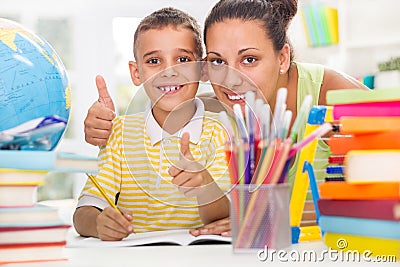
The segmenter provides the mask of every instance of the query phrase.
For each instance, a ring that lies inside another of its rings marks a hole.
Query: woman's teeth
[[[233,100],[240,100],[245,99],[245,95],[229,95],[228,93],[227,97],[228,95],[228,99]]]

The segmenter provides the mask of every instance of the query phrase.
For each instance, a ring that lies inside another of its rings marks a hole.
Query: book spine
[[[400,138],[398,138],[400,135],[400,131],[388,131],[390,132],[377,133],[373,134],[355,135],[337,135],[337,134],[330,136],[327,142],[330,148],[332,154],[339,155],[343,155],[347,154],[351,150],[357,150],[378,149],[376,150],[385,149],[400,149]]]
[[[350,199],[348,200],[357,199],[393,199],[400,200],[400,183],[382,183],[360,184],[350,184],[346,182],[324,182],[319,184],[319,189],[320,197],[324,199]]]
[[[372,219],[355,218],[336,216],[321,216],[319,220],[319,225],[322,231],[327,232],[348,234],[351,235],[365,236],[381,238],[396,239],[400,239],[400,223],[393,221],[378,220]]]
[[[16,151],[2,150],[0,153],[1,162],[0,160],[0,168],[14,169],[25,170],[53,170],[55,167],[56,152],[52,151]]]
[[[348,235],[340,233],[333,233],[327,232],[324,236],[324,241],[326,245],[332,249],[340,251],[343,250],[348,251],[352,251],[356,250],[360,252],[361,256],[365,251],[371,251],[373,256],[392,256],[397,257],[397,260],[400,259],[400,240],[378,238],[358,236],[354,235]],[[342,246],[343,242],[345,242],[345,246]]]
[[[377,102],[365,103],[343,104],[338,104],[333,106],[333,120],[339,120],[343,116],[400,116],[400,101],[394,101],[392,102]]]
[[[320,199],[318,202],[318,207],[322,215],[333,216],[349,217],[371,219],[385,220],[400,221],[400,214],[395,214],[396,207],[400,207],[400,200],[388,200],[384,199],[380,200],[340,200]]]

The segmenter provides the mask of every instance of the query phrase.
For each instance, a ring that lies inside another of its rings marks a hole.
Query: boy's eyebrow
[[[144,54],[143,57],[143,58],[149,56],[150,56],[157,53],[161,53],[161,50],[152,50],[154,51],[150,51]],[[195,53],[192,51],[187,49],[181,48],[177,48],[177,50],[188,54],[194,55]]]
[[[143,57],[143,58],[149,56],[153,54],[159,53],[162,51],[158,50],[152,50],[154,51],[150,51],[144,54]]]

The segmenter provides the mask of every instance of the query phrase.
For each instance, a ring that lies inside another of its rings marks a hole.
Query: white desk
[[[176,267],[204,267],[215,266],[222,267],[226,266],[230,267],[265,266],[279,266],[283,265],[287,266],[291,265],[300,266],[337,266],[337,264],[348,266],[399,266],[399,263],[385,264],[358,262],[333,262],[328,259],[322,262],[293,262],[295,261],[282,262],[275,258],[272,262],[268,260],[264,262],[259,260],[256,254],[233,254],[230,245],[197,245],[193,246],[156,246],[108,248],[65,248],[64,253],[68,261],[25,264],[16,264],[6,265],[6,267],[65,267],[123,267],[127,266],[150,267],[167,267],[171,266]],[[321,242],[310,242],[298,245],[294,245],[290,249],[301,251],[308,250],[314,250],[318,252],[326,248]]]
[[[258,259],[257,253],[251,254],[233,254],[231,245],[196,245],[192,246],[157,246],[97,248],[70,248],[66,247],[63,251],[68,261],[19,264],[15,264],[5,265],[5,267],[75,267],[123,267],[127,266],[148,267],[167,267],[171,266],[176,267],[204,267],[215,266],[220,267],[229,266],[227,267],[268,266],[295,265],[298,266],[327,266],[325,265],[335,266],[338,264],[348,266],[400,266],[399,263],[385,264],[358,262],[336,262],[326,259],[322,262],[297,262],[290,260],[283,262],[275,257],[272,262],[270,258],[263,262]],[[316,242],[309,242],[293,245],[285,251],[315,251],[318,255],[326,248],[322,241]],[[74,237],[74,231],[70,231],[66,239]],[[67,214],[66,221],[71,222],[71,214]]]

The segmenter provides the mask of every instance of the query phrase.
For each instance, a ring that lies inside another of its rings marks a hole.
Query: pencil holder
[[[247,184],[245,185],[237,185],[230,191],[231,201],[231,225],[233,253],[240,253],[253,252],[267,247],[271,249],[281,249],[291,245],[291,232],[289,214],[289,207],[290,193],[288,184],[262,185]]]

